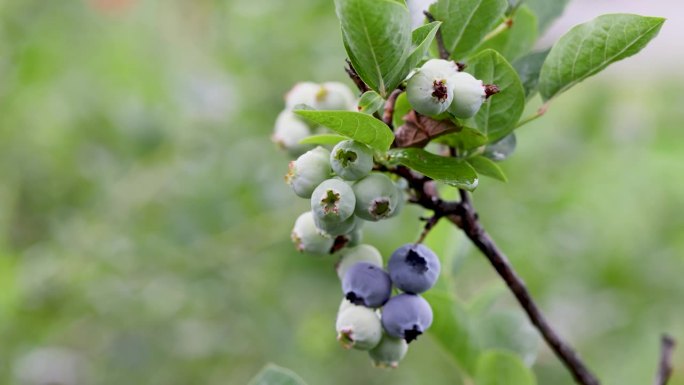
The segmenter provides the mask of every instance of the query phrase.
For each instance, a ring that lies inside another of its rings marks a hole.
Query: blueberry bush
[[[339,82],[298,82],[285,96],[285,108],[276,120],[272,140],[292,158],[285,180],[296,196],[310,201],[310,210],[297,217],[290,236],[297,250],[308,255],[332,255],[343,292],[336,323],[337,338],[342,347],[368,351],[372,363],[377,367],[396,368],[419,337],[429,332],[450,354],[473,384],[535,385],[535,376],[529,367],[536,353],[536,333],[519,320],[501,321],[482,315],[497,294],[483,293],[478,303],[466,308],[452,295],[453,279],[448,268],[453,262],[429,248],[432,229],[445,220],[460,229],[485,256],[524,310],[531,323],[579,384],[594,385],[600,382],[571,346],[550,325],[510,262],[483,227],[470,196],[483,177],[508,182],[499,163],[510,157],[516,149],[516,129],[543,116],[559,95],[613,63],[638,53],[657,35],[665,19],[629,14],[607,14],[572,28],[548,50],[533,51],[541,30],[559,13],[534,2],[498,0],[440,0],[422,3],[398,0],[334,0],[347,58],[346,72],[358,89],[358,95]],[[415,218],[425,222],[419,235],[384,258],[373,245],[363,243],[364,227],[397,217],[406,203],[420,206],[426,214]],[[254,379],[253,384],[270,384],[269,375],[296,384],[304,382],[281,368],[270,366]],[[663,355],[658,383],[667,383],[672,339],[663,336]],[[480,342],[496,332],[509,336],[508,346],[491,347]],[[526,116],[526,105],[538,95],[542,103]],[[476,322],[491,328],[473,327]]]

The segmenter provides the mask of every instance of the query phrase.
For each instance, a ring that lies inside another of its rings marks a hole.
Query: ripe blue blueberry
[[[329,162],[330,152],[326,149],[319,146],[303,154],[289,164],[289,172],[285,177],[286,183],[291,186],[296,195],[303,198],[310,198],[315,188],[324,181],[330,177],[332,171]]]
[[[374,366],[382,368],[397,368],[399,362],[403,359],[407,352],[408,348],[408,343],[403,339],[391,337],[384,332],[380,343],[374,348],[368,351]]]
[[[344,248],[339,253],[340,259],[336,267],[338,277],[342,280],[349,269],[358,262],[366,262],[382,268],[383,262],[381,254],[375,247],[367,244],[360,244],[360,245]]]
[[[346,349],[353,348],[360,350],[369,350],[377,346],[381,339],[382,335],[382,328],[379,317],[375,311],[366,307],[347,304],[343,303],[337,317],[336,324],[337,338],[341,345]]]
[[[364,177],[369,174],[373,167],[373,152],[369,147],[362,143],[351,140],[345,140],[337,144],[330,153],[330,163],[334,172],[344,180],[357,180]]]
[[[388,265],[388,271],[394,285],[401,290],[408,293],[418,294],[429,290],[434,284],[439,276],[441,266],[438,257],[433,251],[423,244],[407,244],[394,251],[389,260]]]
[[[325,221],[339,223],[348,219],[354,212],[356,202],[355,195],[351,187],[346,183],[338,179],[328,179],[320,184],[313,192],[311,198],[311,207],[314,214],[319,219]]]
[[[391,217],[396,209],[401,196],[397,188],[390,178],[381,173],[371,173],[371,174],[353,184],[353,190],[356,197],[356,201],[355,214],[361,218],[370,221],[376,221]]]
[[[387,334],[393,337],[405,339],[409,343],[425,332],[431,326],[433,319],[433,315],[432,310],[428,302],[420,296],[413,294],[400,294],[390,299],[383,308],[381,318],[383,327]]]
[[[294,244],[298,251],[315,254],[329,254],[334,244],[334,239],[321,233],[320,231],[315,225],[313,214],[309,211],[300,215],[295,222],[294,226],[291,233],[291,237]]]
[[[391,294],[392,283],[388,274],[382,268],[367,262],[357,262],[347,270],[342,280],[342,289],[346,299],[357,305],[362,305],[371,308],[376,308],[381,306],[387,302]]]

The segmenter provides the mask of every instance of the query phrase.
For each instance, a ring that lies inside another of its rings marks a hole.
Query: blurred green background
[[[460,370],[429,336],[414,344],[399,369],[389,372],[372,368],[365,353],[343,351],[334,339],[334,318],[341,294],[331,258],[314,258],[296,253],[289,240],[290,227],[308,203],[295,197],[282,181],[288,159],[268,141],[275,117],[283,105],[282,95],[298,80],[347,80],[342,70],[344,55],[332,1],[106,0],[58,1],[0,1],[0,384],[243,384],[269,361],[294,369],[311,384],[460,384]],[[483,221],[506,252],[553,323],[573,343],[606,384],[649,384],[655,371],[660,333],[667,330],[684,342],[684,77],[665,71],[612,71],[585,82],[554,102],[546,116],[518,131],[518,151],[503,166],[511,182],[482,181],[474,197]],[[457,250],[458,296],[467,300],[498,279],[484,259],[464,242]],[[419,233],[418,209],[408,208],[400,219],[366,227],[366,240],[387,254]],[[570,376],[542,344],[535,367],[539,384],[571,385]],[[684,348],[679,347],[673,384],[684,384]],[[518,312],[515,303],[505,294],[500,306]]]

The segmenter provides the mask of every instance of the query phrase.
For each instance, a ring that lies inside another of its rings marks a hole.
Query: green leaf
[[[409,113],[412,108],[409,103],[405,92],[399,95],[395,103],[393,118],[393,127],[399,127],[404,124],[403,117]]]
[[[486,350],[495,349],[508,351],[519,356],[527,366],[531,366],[535,361],[537,356],[540,339],[539,333],[532,326],[529,321],[523,313],[519,311],[507,310],[498,310],[477,316],[470,314],[473,319],[473,324],[476,328],[477,338],[481,347]]]
[[[463,306],[451,295],[447,292],[439,290],[433,289],[423,294],[423,296],[430,304],[433,310],[434,317],[433,322],[428,332],[454,359],[468,374],[472,375],[475,373],[478,356],[480,352],[468,315]]]
[[[444,135],[433,140],[434,142],[444,144],[457,149],[461,152],[463,152],[477,148],[484,145],[488,142],[488,137],[475,129],[470,127],[464,126],[460,132]]]
[[[576,26],[558,40],[551,50],[542,67],[539,87],[542,98],[546,101],[570,88],[585,79],[599,72],[612,63],[636,54],[647,45],[647,43],[657,35],[665,19],[656,17],[649,17],[627,14],[610,14],[600,16],[589,22]]]
[[[473,119],[477,128],[488,137],[489,142],[495,141],[512,132],[524,110],[525,100],[524,91],[518,75],[511,65],[497,52],[488,49],[483,51],[470,59],[466,71],[487,84],[496,84],[502,91],[490,97],[488,101],[484,103]]]
[[[537,21],[536,17],[532,11],[524,5],[517,9],[513,18],[511,27],[483,42],[477,50],[481,50],[489,48],[497,51],[509,61],[512,61],[532,50],[538,36]]]
[[[273,364],[267,364],[247,385],[307,385],[297,374],[290,370]]]
[[[524,0],[525,4],[536,14],[538,23],[539,32],[542,33],[549,27],[552,22],[562,14],[569,0]]]
[[[308,144],[329,145],[334,145],[342,141],[347,139],[347,137],[339,135],[333,134],[321,134],[317,135],[313,135],[300,140],[299,144]]]
[[[531,53],[520,58],[513,63],[512,63],[520,78],[524,89],[526,98],[528,99],[533,96],[537,91],[537,90],[541,68],[550,50],[547,50]]]
[[[359,112],[371,115],[382,108],[384,107],[385,101],[377,92],[371,90],[364,93],[359,100],[358,105]]]
[[[425,175],[435,180],[458,188],[462,188],[471,191],[477,187],[478,181],[477,175],[474,169],[466,162],[455,158],[439,156],[417,148],[402,148],[389,151],[390,159],[404,165]]]
[[[498,180],[503,182],[507,182],[507,178],[504,173],[498,165],[491,160],[483,156],[478,156],[467,159],[468,163],[474,168],[479,175],[484,175]]]
[[[441,22],[433,22],[415,29],[412,34],[412,41],[414,48],[410,54],[406,64],[407,68],[404,70],[407,74],[412,70],[417,67],[418,63],[426,56],[430,47],[441,24]]]
[[[507,0],[440,0],[429,8],[435,19],[443,22],[441,29],[446,49],[451,53],[451,57],[457,59],[463,58],[480,44],[485,35],[501,22],[508,5]]]
[[[360,112],[344,111],[326,111],[294,110],[295,113],[313,122],[329,128],[337,133],[366,144],[373,148],[382,151],[387,151],[394,139],[393,133],[385,124],[371,116]]]
[[[411,39],[410,18],[408,10],[403,2],[388,0],[335,0],[336,12],[341,24],[342,32],[346,50],[354,68],[367,85],[378,92],[382,97],[386,97],[407,75],[405,64],[411,50]]]
[[[492,350],[494,351],[488,351],[481,355],[478,361],[475,377],[475,385],[536,385],[536,380],[532,371],[526,367],[519,357],[514,354],[507,352]]]

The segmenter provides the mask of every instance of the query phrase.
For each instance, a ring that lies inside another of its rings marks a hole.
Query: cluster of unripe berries
[[[311,125],[293,113],[293,109],[304,107],[319,110],[356,110],[357,99],[350,89],[346,85],[336,82],[327,82],[320,84],[309,82],[301,82],[294,86],[287,94],[285,98],[285,108],[277,117],[272,140],[280,147],[286,150],[293,156],[297,156],[312,148],[312,146],[298,143],[303,139],[322,129]]]
[[[465,72],[461,72],[458,64],[452,61],[437,59],[431,59],[424,63],[408,80],[406,90],[407,99],[414,110],[420,114],[433,116],[448,112],[455,117],[464,119],[472,117],[476,114],[487,97],[487,89],[482,81]]]
[[[394,251],[389,259],[386,272],[382,267],[383,260],[379,252],[370,245],[360,245],[342,250],[337,269],[338,276],[341,280],[344,297],[339,309],[336,322],[337,337],[343,347],[368,351],[375,366],[395,368],[408,351],[408,344],[426,331],[432,324],[433,314],[429,303],[418,294],[428,291],[435,283],[440,273],[440,263],[433,251],[421,244],[407,244]],[[403,292],[392,297],[393,287]]]

